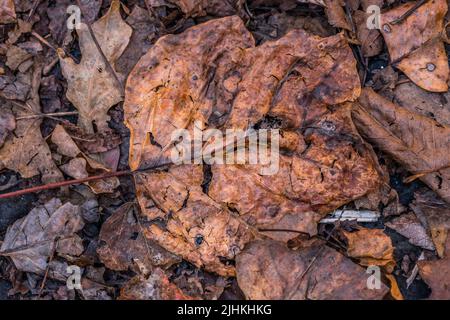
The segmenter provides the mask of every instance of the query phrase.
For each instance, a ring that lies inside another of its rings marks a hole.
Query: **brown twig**
[[[21,196],[26,194],[33,193],[46,190],[54,189],[77,184],[109,178],[116,177],[133,174],[131,170],[125,170],[127,171],[109,172],[98,175],[80,179],[69,180],[60,182],[52,183],[44,185],[34,187],[3,194],[0,194],[0,199],[4,199],[9,198]]]

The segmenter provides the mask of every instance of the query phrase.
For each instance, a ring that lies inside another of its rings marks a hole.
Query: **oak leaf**
[[[79,64],[75,63],[70,57],[65,57],[63,50],[58,50],[63,75],[68,81],[67,97],[79,111],[79,126],[88,133],[94,133],[94,122],[99,132],[108,129],[107,122],[109,118],[107,112],[114,105],[122,101],[121,85],[117,75],[113,74],[97,47],[90,29],[86,24],[81,23],[77,31],[79,39],[82,58]],[[114,0],[108,12],[92,25],[92,30],[104,55],[112,67],[124,51],[127,46],[133,30],[122,19],[120,12],[120,1]]]

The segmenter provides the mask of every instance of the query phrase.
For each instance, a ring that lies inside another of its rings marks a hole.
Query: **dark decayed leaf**
[[[389,289],[383,284],[379,290],[369,290],[367,284],[367,275],[365,270],[338,252],[328,247],[321,241],[313,241],[296,251],[288,249],[283,243],[271,240],[251,242],[237,258],[237,277],[239,285],[248,299],[255,300],[279,300],[284,299],[305,300],[334,299],[343,300],[366,299],[382,299]]]
[[[309,35],[301,30],[294,30],[278,40],[255,47],[253,38],[245,28],[240,18],[234,16],[210,21],[191,28],[178,35],[170,35],[160,38],[133,70],[127,82],[125,107],[125,120],[131,131],[130,152],[130,165],[132,169],[168,162],[172,146],[171,133],[178,128],[186,128],[192,132],[195,119],[204,123],[210,128],[246,130],[264,122],[266,117],[277,118],[283,131],[281,145],[285,153],[280,156],[280,170],[272,176],[262,176],[258,174],[260,166],[242,165],[212,165],[209,190],[202,189],[204,174],[202,166],[180,166],[165,172],[135,174],[137,193],[143,214],[152,220],[162,218],[167,224],[153,224],[145,234],[168,250],[182,256],[196,265],[223,275],[232,275],[235,269],[228,263],[255,234],[253,228],[276,229],[288,229],[315,234],[317,221],[325,214],[352,200],[362,196],[378,186],[379,177],[371,149],[366,146],[354,128],[349,115],[350,105],[346,102],[355,100],[360,92],[360,85],[351,51],[342,35],[323,38]],[[267,232],[270,237],[285,241],[293,237],[295,233]]]
[[[81,238],[75,233],[83,228],[84,224],[80,212],[79,207],[68,203],[62,204],[59,199],[54,198],[42,206],[36,207],[25,217],[16,221],[13,225],[8,228],[5,238],[0,250],[0,254],[11,258],[16,268],[22,271],[31,272],[43,275],[46,271],[49,259],[54,253],[68,255],[77,256],[81,255],[84,249]]]
[[[398,106],[377,94],[372,89],[364,89],[359,100],[361,106],[354,109],[353,114],[356,126],[363,136],[383,151],[389,154],[409,171],[417,176],[445,200],[450,203],[450,155],[448,151],[450,147],[450,128],[441,124],[434,120]]]

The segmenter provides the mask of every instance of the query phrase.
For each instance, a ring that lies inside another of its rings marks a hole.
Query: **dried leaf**
[[[61,254],[76,256],[80,255],[84,250],[81,238],[76,233],[84,227],[79,208],[69,203],[62,204],[59,199],[54,198],[42,206],[37,207],[30,212],[27,216],[16,221],[13,225],[8,228],[5,238],[0,250],[0,254],[11,258],[17,268],[22,271],[40,274],[44,274],[46,270],[49,258],[54,251]]]
[[[152,45],[152,41],[156,34],[157,30],[155,24],[158,25],[152,19],[147,10],[135,5],[130,15],[127,17],[126,22],[133,28],[133,32],[129,44],[121,56],[117,61],[116,66],[117,71],[127,76],[138,61],[148,50]]]
[[[352,28],[350,24],[343,8],[345,4],[343,0],[324,0],[325,4],[325,12],[327,16],[329,24],[336,28],[340,28],[352,31]]]
[[[137,219],[134,205],[129,203],[119,208],[103,225],[99,237],[100,243],[97,252],[101,260],[109,269],[116,270],[126,270],[132,266],[136,260],[140,260],[149,271],[154,266],[168,267],[173,264],[180,261],[178,257],[166,251],[154,242],[146,239],[142,234],[142,227]]]
[[[342,232],[347,240],[348,244],[347,252],[348,256],[353,258],[358,259],[360,265],[365,266],[382,266],[388,273],[392,272],[396,264],[394,258],[394,249],[390,237],[384,233],[382,229],[364,229],[366,228],[353,232]]]
[[[369,89],[364,89],[359,100],[362,105],[353,111],[353,116],[356,126],[363,136],[383,151],[389,154],[415,176],[416,175],[445,200],[450,203],[450,157],[448,151],[450,147],[450,128],[439,123],[434,120],[409,111],[392,103]]]
[[[30,54],[25,50],[13,45],[13,46],[9,47],[8,51],[7,52],[7,59],[6,64],[10,69],[14,71],[25,61],[31,58],[33,56]]]
[[[400,290],[396,279],[393,275],[389,274],[384,275],[386,276],[390,283],[390,293],[392,297],[396,300],[404,300],[403,296]]]
[[[367,29],[367,20],[369,16],[366,12],[358,10],[354,12],[353,17],[357,30],[356,34],[358,39],[361,44],[361,50],[364,57],[372,57],[377,55],[381,53],[383,48],[383,44],[382,37],[379,30],[375,29]]]
[[[444,258],[438,260],[428,261],[418,261],[419,271],[421,276],[424,280],[431,288],[432,292],[429,299],[434,300],[450,300],[450,235],[445,242],[445,253]]]
[[[428,250],[435,250],[434,244],[421,223],[418,219],[413,213],[408,213],[410,214],[405,214],[388,222],[385,223],[386,226],[394,230],[403,236],[407,238],[411,244],[421,247]]]
[[[167,276],[162,269],[156,268],[148,278],[142,275],[138,275],[127,282],[121,289],[119,299],[122,300],[192,300],[192,298],[184,294],[177,286],[170,282]]]
[[[437,197],[434,193],[430,191],[424,192],[416,192],[414,201],[410,206],[425,227],[432,239],[437,252],[440,257],[444,257],[445,244],[450,226],[450,206]]]
[[[383,284],[379,290],[369,290],[367,284],[368,277],[364,269],[355,264],[338,252],[328,247],[322,242],[314,241],[297,251],[290,250],[283,243],[270,240],[263,241],[259,240],[250,243],[238,257],[236,263],[238,283],[247,298],[251,300],[283,300],[287,299],[302,300],[320,300],[324,299],[343,300],[368,299],[382,299],[389,289]]]
[[[264,123],[270,116],[279,120],[284,137],[280,145],[289,150],[280,158],[280,170],[275,175],[263,177],[258,174],[259,166],[241,165],[212,165],[209,187],[203,189],[204,174],[202,166],[182,165],[167,172],[147,173],[135,173],[138,198],[143,214],[151,220],[163,218],[167,225],[153,224],[145,234],[168,250],[192,262],[197,266],[224,275],[234,275],[234,268],[228,263],[254,235],[254,228],[275,229],[279,228],[316,234],[316,223],[323,215],[377,187],[379,178],[372,152],[357,134],[349,115],[349,104],[341,104],[355,99],[361,93],[353,56],[342,35],[325,38],[311,36],[300,30],[294,30],[281,39],[255,47],[252,37],[238,17],[227,17],[206,22],[177,35],[168,35],[161,38],[140,61],[129,76],[126,89],[125,120],[131,131],[130,154],[129,164],[132,169],[151,166],[168,160],[171,148],[171,132],[179,127],[193,130],[194,121],[198,120],[212,128],[245,130]],[[283,241],[294,237],[297,233],[266,232],[270,236]]]
[[[415,6],[415,2],[409,2],[388,11],[381,15],[381,32],[387,45],[392,63],[403,72],[415,83],[426,90],[436,92],[446,92],[448,88],[447,82],[449,78],[449,68],[448,61],[441,35],[444,25],[444,20],[448,7],[446,0],[435,0],[433,1],[428,1],[417,9],[413,14],[406,18],[403,22],[396,24],[391,23]]]
[[[16,21],[16,14],[15,9],[14,0],[0,0],[0,24],[3,24],[12,23]]]
[[[63,74],[68,83],[67,97],[79,111],[79,126],[88,133],[94,133],[94,122],[100,132],[106,130],[109,117],[107,113],[110,108],[122,100],[120,85],[115,76],[111,74],[104,60],[95,43],[87,25],[81,24],[77,32],[79,38],[82,56],[81,63],[77,64],[69,57],[64,57],[64,53],[60,49],[58,52]],[[114,0],[107,14],[93,24],[92,29],[101,48],[109,63],[113,66],[127,46],[133,30],[122,19],[120,12],[120,1]]]
[[[32,85],[33,91],[30,98],[24,106],[16,105],[12,109],[16,119],[16,127],[13,134],[8,137],[0,151],[0,168],[5,167],[20,173],[23,178],[30,178],[40,174],[41,178],[44,183],[54,182],[63,179],[62,175],[53,161],[49,147],[42,137],[40,126],[43,119],[38,116],[41,112],[38,92],[41,76],[41,67],[36,65],[33,70]]]
[[[411,111],[433,119],[445,126],[450,126],[450,92],[442,93],[433,93],[424,90],[412,83],[408,82],[396,86],[393,93],[393,102]]]
[[[15,118],[10,109],[5,107],[6,106],[1,106],[0,117],[0,148],[2,147],[6,139],[10,133],[11,132],[16,128],[16,123]]]
[[[91,147],[91,150],[98,143],[98,139],[90,140],[81,138],[77,138],[77,143],[62,125],[57,125],[54,130],[51,138],[53,143],[58,147],[57,151],[62,155],[73,158],[68,163],[64,164],[60,167],[63,172],[76,179],[79,179],[88,177],[90,173],[95,174],[111,171],[106,161],[102,161],[107,157],[108,153],[90,154],[83,153],[80,149],[79,144],[81,144],[86,150],[86,145]],[[110,177],[110,178],[87,182],[86,183],[96,194],[107,193],[112,193],[121,183],[117,177]],[[68,126],[73,134],[77,136],[78,131],[75,131],[74,126]],[[101,139],[101,134],[91,134],[93,136]],[[109,143],[114,143],[114,135]],[[111,169],[115,171],[116,167]],[[86,137],[86,135],[81,136]]]

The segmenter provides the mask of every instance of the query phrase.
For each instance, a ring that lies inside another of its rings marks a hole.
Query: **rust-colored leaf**
[[[359,263],[364,266],[371,266],[375,265],[384,267],[385,270],[390,273],[392,272],[396,264],[393,256],[394,250],[390,237],[384,233],[384,231],[380,229],[369,229],[363,228],[354,232],[344,232],[344,235],[348,243],[347,254],[351,257],[357,259]]]
[[[288,249],[283,243],[271,240],[251,242],[237,258],[237,277],[239,285],[249,300],[279,300],[283,299],[306,300],[332,299],[341,300],[372,299],[382,299],[389,289],[383,284],[379,290],[370,290],[367,285],[368,276],[365,270],[338,252],[328,247],[322,241],[313,241],[297,251]]]
[[[383,151],[389,154],[409,171],[418,177],[443,198],[450,203],[450,157],[448,151],[450,147],[450,128],[441,124],[434,120],[398,106],[377,94],[372,89],[364,89],[360,98],[361,107],[357,107],[353,112],[356,126],[363,136]]]
[[[245,130],[270,123],[269,119],[277,119],[282,130],[280,169],[275,175],[265,177],[258,174],[260,166],[240,165],[213,165],[209,168],[198,165],[182,165],[165,172],[135,173],[138,198],[144,215],[153,220],[159,218],[165,221],[165,225],[153,224],[145,234],[167,249],[200,266],[223,275],[234,275],[234,267],[229,263],[259,229],[287,229],[315,234],[317,221],[325,214],[377,187],[379,178],[372,152],[357,134],[349,117],[350,103],[360,94],[360,86],[352,53],[342,35],[323,38],[309,35],[301,30],[293,30],[280,39],[255,47],[253,38],[237,16],[213,20],[191,28],[181,34],[163,36],[139,62],[129,76],[126,89],[125,120],[131,131],[129,166],[134,169],[170,162],[171,134],[175,129],[186,128],[192,131],[196,119],[210,128]],[[285,241],[297,234],[265,231],[271,237]]]
[[[94,133],[93,122],[100,132],[107,129],[107,122],[109,118],[107,111],[114,105],[123,100],[120,85],[117,78],[107,66],[93,39],[91,32],[86,24],[81,23],[77,31],[79,38],[82,58],[79,64],[75,63],[70,57],[66,57],[63,51],[59,50],[58,52],[63,74],[68,83],[67,97],[79,111],[79,126],[88,133]],[[114,0],[107,14],[92,25],[92,30],[106,58],[113,67],[115,63],[127,46],[133,30],[123,21],[120,12],[120,1]]]

